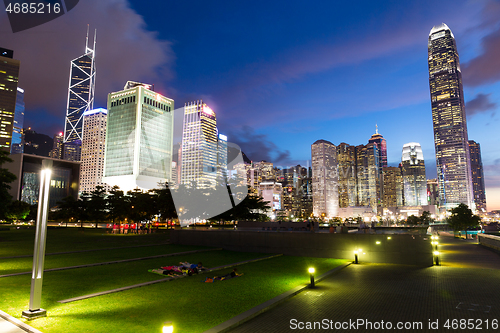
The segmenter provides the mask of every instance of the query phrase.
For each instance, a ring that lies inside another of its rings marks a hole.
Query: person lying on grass
[[[195,269],[195,267],[198,271],[205,270],[207,269],[204,267],[203,267],[202,262],[200,262],[197,264],[192,264],[188,262],[180,262],[179,264],[184,267],[190,269]]]
[[[179,275],[187,275],[191,276],[193,274],[198,274],[198,269],[196,268],[190,269],[192,268],[187,268],[183,266],[165,266],[160,268],[163,270],[163,275],[168,275],[172,276]]]
[[[207,277],[205,281],[203,282],[211,283],[209,282],[217,281],[221,281],[232,278],[242,276],[243,274],[242,272],[241,274],[237,272],[237,268],[234,268],[233,271],[225,275],[221,276],[215,276],[212,278]]]

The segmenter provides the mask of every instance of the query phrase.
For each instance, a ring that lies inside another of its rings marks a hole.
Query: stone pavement
[[[381,264],[368,264],[350,265],[336,274],[324,279],[316,288],[303,292],[281,304],[235,328],[229,332],[313,332],[355,330],[360,332],[401,331],[429,331],[440,332],[456,330],[470,331],[479,330],[486,332],[500,332],[500,290],[497,286],[500,279],[500,255],[482,247],[475,241],[455,239],[452,237],[440,236],[440,248],[442,265],[425,268],[401,265]]]
[[[28,332],[33,333],[41,333],[40,331],[26,324],[15,318],[0,310],[0,333],[24,333]]]

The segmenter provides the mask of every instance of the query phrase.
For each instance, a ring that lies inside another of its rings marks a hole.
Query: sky
[[[228,135],[228,141],[238,144],[252,161],[266,160],[283,167],[299,164],[310,165],[312,143],[322,138],[336,144],[343,142],[353,145],[366,144],[377,126],[386,140],[389,165],[396,166],[400,161],[403,144],[416,141],[422,145],[428,179],[437,177],[428,76],[427,43],[431,28],[444,22],[451,28],[456,40],[462,69],[469,138],[481,144],[488,210],[500,209],[500,151],[499,147],[500,75],[500,1],[496,0],[315,2],[295,1],[210,2],[198,1],[81,0],[75,8],[55,20],[25,31],[12,33],[6,13],[0,12],[0,47],[14,50],[14,58],[21,61],[19,86],[25,90],[25,126],[51,136],[64,129],[70,61],[84,53],[87,27],[97,29],[96,50],[96,107],[106,107],[107,93],[121,90],[128,80],[155,84],[155,90],[175,100],[176,109],[188,102],[202,99],[216,112],[219,132]]]

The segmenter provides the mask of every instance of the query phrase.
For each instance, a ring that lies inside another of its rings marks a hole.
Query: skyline
[[[5,48],[14,49],[14,58],[22,61],[18,86],[26,90],[25,124],[40,133],[52,135],[63,130],[70,61],[83,52],[87,23],[97,31],[96,54],[96,107],[104,107],[108,93],[118,91],[127,80],[155,83],[155,90],[181,103],[202,98],[217,114],[220,131],[228,136],[228,141],[237,143],[254,162],[262,159],[284,166],[307,163],[311,158],[310,147],[316,140],[325,139],[336,145],[345,142],[351,145],[366,144],[378,123],[380,133],[387,141],[387,156],[389,167],[399,163],[404,142],[418,142],[422,146],[428,178],[436,178],[436,164],[433,140],[427,61],[427,38],[432,27],[444,21],[454,33],[463,70],[463,80],[470,139],[480,143],[484,167],[488,210],[500,209],[500,161],[494,128],[498,121],[496,113],[500,99],[500,64],[495,56],[500,48],[500,4],[494,1],[464,2],[424,2],[405,4],[366,3],[360,11],[345,5],[306,8],[290,5],[257,3],[251,7],[234,4],[219,7],[197,2],[194,13],[187,5],[157,3],[154,10],[137,2],[115,1],[113,9],[116,15],[102,19],[111,5],[91,1],[81,4],[63,17],[28,31],[12,34],[3,15],[0,22]],[[164,8],[173,13],[172,24],[165,26],[158,14]],[[34,47],[44,49],[44,53],[36,58],[29,50]],[[45,78],[50,88],[40,87]],[[131,42],[138,46],[130,51]],[[139,64],[136,58],[147,59]],[[409,14],[398,17],[400,11]],[[47,70],[55,74],[48,78]]]

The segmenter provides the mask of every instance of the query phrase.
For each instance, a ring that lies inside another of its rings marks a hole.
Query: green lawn
[[[176,327],[175,332],[202,332],[278,295],[297,286],[309,282],[307,268],[314,265],[319,275],[345,262],[345,260],[283,256],[241,265],[237,268],[244,276],[233,279],[211,283],[202,283],[206,276],[222,275],[231,271],[230,269],[193,276],[65,304],[56,302],[69,298],[164,278],[146,271],[149,269],[185,261],[195,262],[202,261],[205,266],[212,267],[267,256],[267,254],[224,251],[211,251],[187,255],[152,259],[116,264],[44,273],[44,282],[42,294],[42,307],[47,310],[48,316],[27,323],[43,332],[160,332],[163,321],[173,321]],[[30,275],[0,278],[0,309],[17,318],[27,309],[30,289]],[[96,262],[108,261],[107,251],[72,254],[75,261],[82,262],[91,258]],[[147,235],[129,236],[111,236],[114,246],[126,246],[130,240],[147,243]],[[164,245],[163,250],[153,245],[150,253],[187,251],[195,247]],[[149,247],[131,250],[124,248],[122,253],[109,250],[113,256],[121,255],[120,259],[136,257],[138,249],[148,254]],[[67,254],[46,257],[55,268],[67,265]],[[63,245],[67,233],[58,230],[58,236],[53,236],[54,248]],[[94,245],[85,238],[98,236],[88,236],[86,230],[80,248],[90,248]],[[1,259],[0,270],[4,270],[1,266],[12,268],[13,262],[6,263]],[[8,242],[0,242],[0,252]],[[77,241],[78,235],[66,230]],[[96,248],[106,247],[99,243]],[[10,249],[11,254],[17,252]]]

